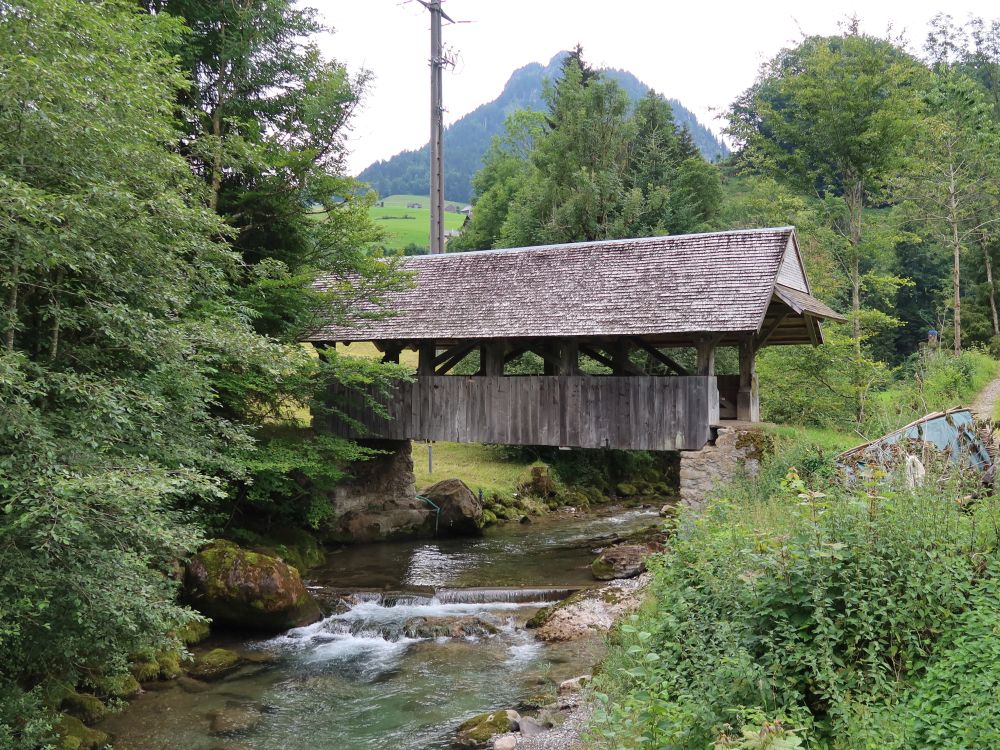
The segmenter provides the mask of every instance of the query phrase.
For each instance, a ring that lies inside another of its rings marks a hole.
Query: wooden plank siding
[[[352,438],[418,439],[460,442],[654,450],[697,450],[709,441],[711,426],[719,424],[719,393],[715,376],[469,376],[422,376],[409,383],[400,383],[390,395],[376,398],[385,408],[389,418],[379,415],[355,393],[337,385],[331,390],[329,403],[341,405],[347,416],[356,421],[362,429],[334,416],[326,419],[326,430],[338,436]]]

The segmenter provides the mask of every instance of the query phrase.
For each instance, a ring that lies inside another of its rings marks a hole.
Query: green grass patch
[[[428,196],[401,195],[393,195],[379,201],[382,205],[375,205],[369,209],[369,214],[378,226],[385,230],[387,234],[386,248],[401,249],[411,245],[425,248],[429,246],[430,226],[430,204]],[[446,210],[444,216],[445,231],[461,229],[465,217],[463,213]],[[460,208],[466,204],[458,202],[446,202],[446,206],[450,205]],[[421,208],[412,208],[407,205],[419,203]]]
[[[912,421],[928,413],[958,406],[969,406],[981,390],[998,375],[1000,363],[982,351],[968,350],[957,356],[946,350],[926,350],[904,365],[895,383],[872,398],[872,427],[884,432]]]
[[[433,472],[428,471],[428,444],[423,442],[413,442],[413,460],[418,490],[444,479],[460,478],[475,492],[481,489],[485,496],[496,495],[502,498],[512,497],[520,484],[529,478],[532,466],[543,466],[542,461],[516,460],[500,447],[488,445],[433,442]]]

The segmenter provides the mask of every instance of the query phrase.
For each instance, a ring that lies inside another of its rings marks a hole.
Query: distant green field
[[[380,200],[381,206],[376,205],[370,209],[370,215],[379,227],[385,229],[388,235],[386,245],[391,248],[403,248],[412,243],[422,247],[429,246],[430,221],[429,196],[393,195]],[[445,230],[460,229],[464,220],[464,214],[445,210],[444,220]],[[446,201],[446,206],[453,205],[460,208],[466,204],[460,202]],[[407,204],[419,203],[422,208],[407,208]]]

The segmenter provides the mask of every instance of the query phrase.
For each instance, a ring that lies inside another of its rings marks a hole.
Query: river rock
[[[521,716],[515,711],[511,710],[500,710],[489,713],[477,715],[462,723],[458,728],[455,742],[455,746],[465,748],[478,748],[485,747],[491,738],[500,734],[505,734],[517,730]]]
[[[198,693],[207,691],[211,687],[207,682],[190,677],[183,676],[177,679],[177,683],[186,693]]]
[[[618,619],[637,610],[642,600],[642,590],[648,582],[649,574],[644,574],[637,578],[613,581],[604,587],[579,591],[565,600],[540,611],[527,623],[528,627],[537,628],[537,638],[546,641],[568,641],[608,631]]]
[[[518,744],[518,741],[516,737],[511,735],[507,735],[496,740],[493,745],[493,750],[515,750]]]
[[[519,723],[519,730],[522,736],[529,737],[537,735],[548,731],[551,727],[544,724],[530,717],[521,717]]]
[[[482,504],[461,479],[445,479],[423,490],[421,494],[440,508],[440,516],[438,520],[438,532],[443,535],[470,536],[481,534],[484,523]]]
[[[617,545],[606,549],[595,559],[591,566],[591,570],[595,579],[600,580],[626,579],[636,577],[645,571],[645,557],[651,553],[647,547],[640,545]]]
[[[321,619],[322,615],[316,602],[304,587],[297,569],[288,565],[279,558],[247,550],[225,540],[215,540],[198,552],[188,563],[185,578],[185,596],[195,608],[216,622],[240,628],[274,633],[313,623]]]
[[[407,620],[403,627],[406,636],[412,638],[432,638],[445,637],[450,638],[479,637],[495,635],[499,630],[496,626],[479,617],[470,615],[457,618],[431,617],[418,617]]]
[[[59,709],[69,715],[79,719],[86,724],[95,724],[105,717],[107,713],[107,707],[97,696],[87,693],[81,693],[68,687],[63,693],[59,705]]]
[[[261,712],[258,707],[251,705],[232,705],[213,711],[209,714],[210,724],[210,730],[214,735],[225,736],[246,732],[255,728],[261,722]]]
[[[564,695],[579,692],[592,680],[592,675],[581,675],[577,677],[565,680],[559,684],[558,693]]]
[[[414,499],[410,506],[368,509],[364,508],[355,509],[345,512],[328,525],[325,535],[326,541],[349,543],[366,543],[432,537],[434,532],[434,510]]]
[[[189,675],[199,681],[220,679],[234,671],[239,667],[242,661],[240,656],[235,652],[221,647],[196,656],[193,663],[188,669]],[[182,683],[182,688],[189,692],[187,687]]]

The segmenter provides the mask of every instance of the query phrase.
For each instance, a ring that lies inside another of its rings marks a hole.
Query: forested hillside
[[[482,165],[482,159],[494,137],[502,133],[505,117],[518,110],[541,111],[544,107],[543,89],[546,81],[555,81],[567,53],[561,52],[552,58],[547,65],[532,63],[515,71],[498,97],[461,118],[446,129],[444,134],[446,199],[471,203],[473,196],[472,178]],[[381,195],[426,193],[429,182],[429,146],[414,151],[405,151],[386,160],[374,163],[363,170],[357,178],[369,184]],[[727,154],[729,150],[677,100],[669,99],[676,123],[688,129],[695,144],[705,158],[713,161]],[[618,82],[634,104],[645,96],[649,88],[630,72],[612,69],[604,71],[607,77]]]

